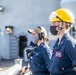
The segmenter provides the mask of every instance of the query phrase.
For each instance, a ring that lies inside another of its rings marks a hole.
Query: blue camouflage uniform
[[[51,58],[51,54],[52,56],[51,52],[52,53],[50,48],[45,42],[41,44],[37,49],[36,51],[35,49],[35,52],[33,56],[32,57],[31,59],[30,57],[30,68],[32,72],[32,75],[50,75],[49,71],[50,73],[50,68],[51,64],[50,66]]]
[[[76,65],[76,44],[75,44],[76,43],[76,40],[73,39],[68,33],[67,33],[62,37],[60,44],[58,44],[59,39],[56,42],[53,48],[53,54],[52,54],[52,58],[51,59],[52,61],[51,61],[51,68],[50,69],[52,73],[52,75],[76,75],[76,73],[74,69],[74,65]],[[72,72],[74,72],[72,73]],[[75,73],[73,74],[73,73]]]

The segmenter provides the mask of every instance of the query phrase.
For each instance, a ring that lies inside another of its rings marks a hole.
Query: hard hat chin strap
[[[62,24],[64,21],[58,16],[55,17],[57,18],[61,21],[59,25],[58,26],[58,30],[59,28],[58,33],[64,28],[62,28]]]
[[[60,24],[58,26],[58,35],[59,33],[62,29],[63,29],[62,24],[64,22],[60,22]]]
[[[62,23],[64,22],[60,22],[59,26],[58,24],[58,29],[60,30],[64,29],[62,27]]]

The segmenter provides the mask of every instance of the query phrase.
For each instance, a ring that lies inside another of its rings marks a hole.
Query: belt
[[[33,74],[37,74],[44,73],[51,74],[47,71],[36,71],[34,72],[33,73]]]
[[[68,72],[61,75],[76,75],[76,71],[70,71],[72,72]]]

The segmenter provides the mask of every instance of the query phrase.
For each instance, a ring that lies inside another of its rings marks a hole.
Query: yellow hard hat
[[[61,8],[59,9],[54,12],[52,12],[49,18],[50,20],[49,19],[50,22],[61,21],[61,20],[65,22],[75,23],[74,22],[74,17],[72,13],[72,12],[67,9],[63,8]]]

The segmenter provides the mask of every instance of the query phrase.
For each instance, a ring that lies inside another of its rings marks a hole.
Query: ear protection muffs
[[[44,39],[45,35],[42,31],[41,33],[38,34],[39,38],[39,40],[40,40]]]

